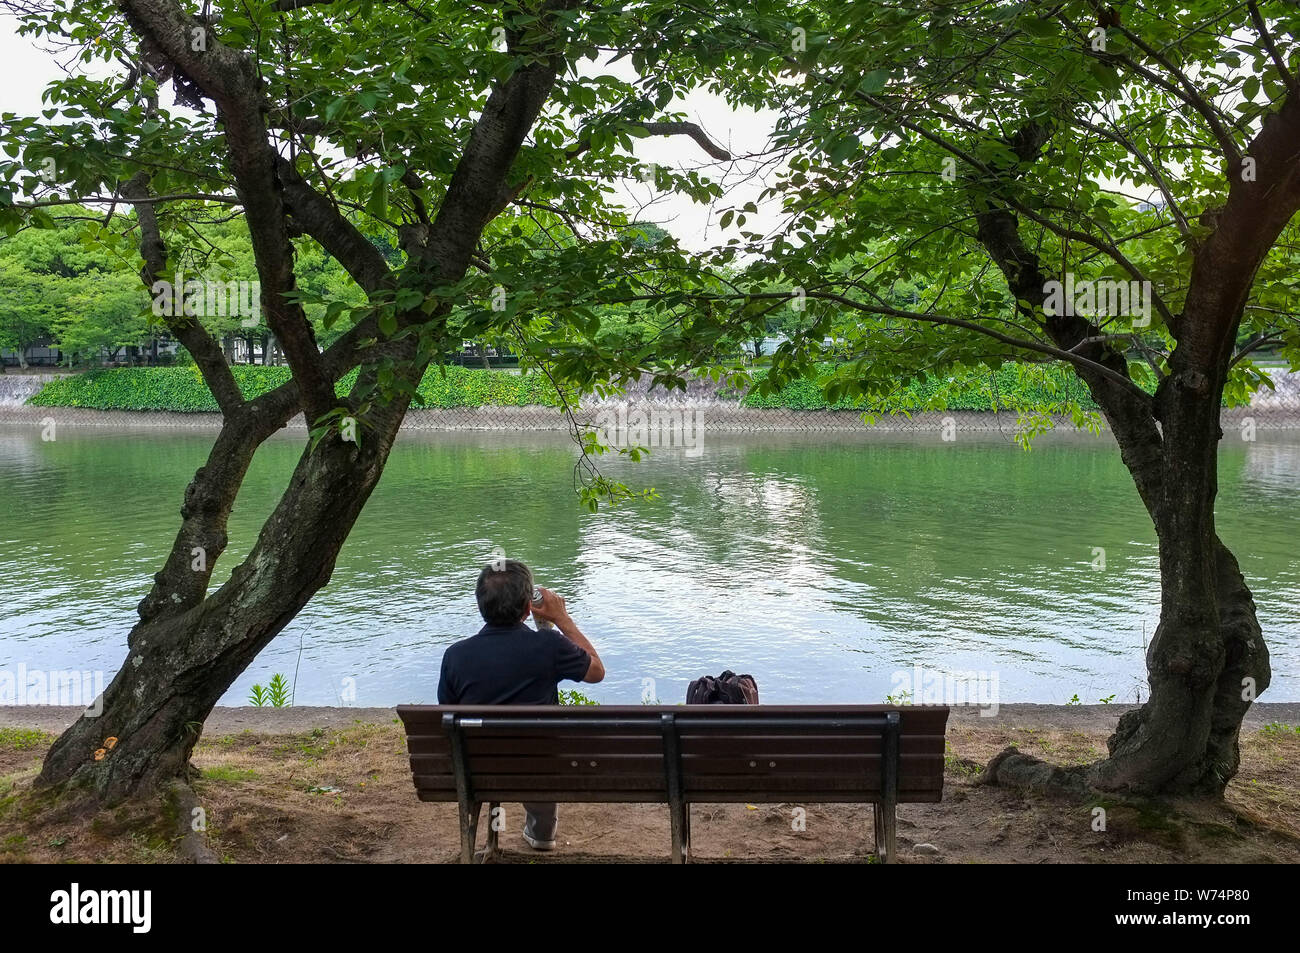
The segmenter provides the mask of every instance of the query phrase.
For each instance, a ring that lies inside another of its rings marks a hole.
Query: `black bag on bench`
[[[759,704],[759,697],[756,682],[750,674],[737,675],[729,670],[725,670],[717,678],[705,676],[691,682],[688,687],[685,704]]]

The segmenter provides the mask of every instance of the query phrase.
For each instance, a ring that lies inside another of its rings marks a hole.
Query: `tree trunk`
[[[1255,612],[1254,601],[1232,553],[1216,537],[1210,552],[1216,582],[1209,599],[1216,603],[1217,619],[1208,636],[1203,624],[1177,620],[1162,634],[1165,618],[1156,633],[1162,640],[1159,650],[1153,639],[1148,655],[1152,694],[1146,706],[1123,716],[1108,743],[1111,759],[1098,765],[1091,778],[1098,787],[1154,793],[1221,794],[1240,765],[1239,734],[1243,717],[1256,696],[1267,688],[1271,677],[1268,652]]]
[[[1150,793],[1221,794],[1239,766],[1238,730],[1250,703],[1269,686],[1272,671],[1252,596],[1236,560],[1217,535],[1214,518],[1222,396],[1226,365],[1184,352],[1195,349],[1180,346],[1171,358],[1171,374],[1155,397],[1164,437],[1163,471],[1153,516],[1159,541],[1162,599],[1161,619],[1146,655],[1151,691],[1147,705],[1124,716],[1108,743],[1110,758],[1097,766],[1091,778],[1096,787]]]
[[[1158,535],[1162,614],[1146,656],[1151,695],[1140,709],[1124,714],[1108,743],[1110,757],[1082,772],[1053,769],[1032,758],[999,756],[990,766],[990,781],[1019,785],[1058,783],[1070,788],[1083,781],[1097,788],[1143,794],[1221,794],[1239,766],[1238,732],[1248,706],[1270,683],[1269,659],[1251,595],[1234,556],[1216,536],[1214,514],[1223,391],[1249,282],[1233,291],[1235,277],[1253,272],[1234,257],[1203,246],[1198,253],[1184,312],[1174,317],[1172,329],[1177,345],[1169,359],[1169,373],[1151,399],[1119,386],[1100,369],[1128,378],[1126,356],[1101,341],[1100,328],[1075,315],[1047,315],[1043,325],[1056,344],[1097,364],[1075,368],[1106,418]],[[1047,281],[1037,256],[1021,241],[1016,214],[981,197],[974,202],[980,240],[1004,274],[1016,299],[1041,309]],[[1046,141],[1047,129],[1031,123],[1013,140],[1022,160],[1031,160]]]
[[[100,716],[85,715],[56,741],[46,758],[38,783],[87,789],[100,803],[111,804],[183,774],[206,717],[235,679],[329,579],[342,544],[379,479],[409,401],[401,397],[372,413],[360,447],[334,433],[303,453],[286,492],[249,555],[219,590],[203,599],[207,573],[225,541],[216,539],[201,572],[183,547],[184,530],[151,595],[141,606],[142,618],[128,637],[128,656],[104,694]],[[237,489],[256,441],[242,460],[223,472],[200,470],[186,495],[185,518],[199,521],[207,510],[223,506],[224,498],[204,499],[204,492]],[[180,613],[165,611],[170,603],[190,606]],[[212,456],[233,450],[219,441]]]

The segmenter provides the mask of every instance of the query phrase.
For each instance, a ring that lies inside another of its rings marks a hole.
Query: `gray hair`
[[[532,600],[533,578],[528,566],[516,560],[495,560],[482,568],[476,586],[476,600],[481,615],[488,624],[508,625],[520,622]]]

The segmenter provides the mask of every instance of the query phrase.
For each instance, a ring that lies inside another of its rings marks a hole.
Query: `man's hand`
[[[567,612],[564,599],[552,590],[543,587],[539,587],[543,597],[541,606],[530,604],[532,615],[536,620],[553,624],[558,628],[564,629],[563,623],[573,624],[571,618]]]
[[[588,670],[582,681],[589,683],[598,683],[604,678],[605,669],[594,647],[577,626],[567,612],[564,599],[552,590],[539,587],[543,597],[541,606],[530,605],[534,619],[551,623],[567,638],[586,651],[591,658]]]

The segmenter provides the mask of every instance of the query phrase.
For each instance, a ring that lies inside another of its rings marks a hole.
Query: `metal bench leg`
[[[879,863],[886,864],[894,863],[896,859],[896,814],[894,805],[890,804],[877,803],[873,805],[875,834],[876,856]]]
[[[481,803],[474,799],[469,779],[468,765],[461,727],[455,714],[444,713],[442,723],[450,742],[451,757],[456,784],[461,843],[461,863],[470,864],[474,863],[474,850]]]
[[[670,803],[670,812],[672,843],[672,864],[683,864],[689,862],[690,850],[690,810],[689,803],[682,799],[675,798]]]
[[[886,713],[886,723],[882,738],[882,798],[876,805],[876,852],[880,863],[891,864],[896,861],[896,815],[900,753],[901,715],[896,710]]]
[[[881,850],[881,846],[884,842],[884,837],[881,808],[880,804],[877,802],[872,804],[873,811],[874,833],[874,854],[877,861],[884,863]]]
[[[664,747],[665,783],[669,807],[672,844],[671,861],[675,864],[685,864],[689,858],[690,827],[689,804],[685,797],[680,744],[673,713],[664,713],[660,716]]]
[[[473,801],[467,806],[460,808],[461,820],[461,864],[473,864],[475,859],[474,854],[481,802]]]
[[[481,863],[489,863],[495,861],[500,855],[499,843],[498,818],[497,812],[500,806],[499,802],[489,802],[487,843],[485,849],[476,855],[476,859]]]
[[[684,862],[689,862],[691,855],[691,820],[690,805],[687,801],[683,806],[683,844]]]

